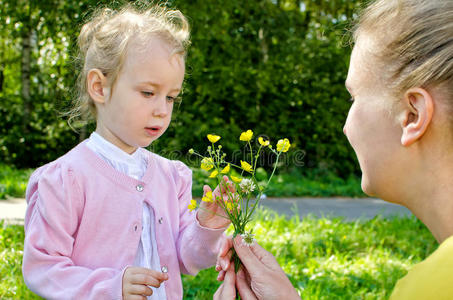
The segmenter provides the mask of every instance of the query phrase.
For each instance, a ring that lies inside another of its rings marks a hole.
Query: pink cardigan
[[[157,245],[161,265],[168,268],[169,280],[165,282],[167,299],[182,299],[182,285],[180,273],[196,274],[199,270],[214,265],[219,244],[223,237],[223,229],[212,230],[200,226],[194,213],[188,211],[187,207],[191,199],[191,171],[181,162],[168,160],[155,154],[149,153],[149,163],[142,180],[136,180],[115,170],[93,152],[83,142],[57,160],[36,170],[30,178],[26,195],[28,206],[25,219],[25,239],[23,263],[23,276],[28,287],[37,294],[49,299],[122,299],[122,278],[125,268],[133,264],[140,238],[142,228],[141,224],[143,201],[147,202],[154,211]]]

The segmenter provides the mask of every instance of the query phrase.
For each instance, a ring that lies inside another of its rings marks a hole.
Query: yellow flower
[[[201,164],[201,168],[204,170],[208,171],[214,167],[212,158],[206,158],[206,157],[202,159]]]
[[[230,165],[229,163],[226,167],[225,166],[221,172],[223,174],[227,174],[230,170]]]
[[[196,200],[192,199],[190,202],[189,206],[188,204],[188,208],[191,212],[192,211],[197,207],[197,203]]]
[[[265,147],[268,146],[269,146],[270,142],[269,140],[265,140],[261,137],[259,137],[258,140],[261,145]]]
[[[241,168],[246,171],[252,173],[253,171],[252,166],[248,163],[241,160],[240,162],[241,164]]]
[[[226,207],[228,211],[232,212],[234,207],[234,204],[231,202],[225,202]]]
[[[208,191],[202,199],[202,201],[207,202],[213,202],[213,198],[212,191],[209,192]]]
[[[277,151],[282,152],[287,152],[289,149],[291,145],[289,140],[286,138],[284,139],[282,141],[282,139],[278,141],[277,146]]]
[[[231,178],[235,183],[240,183],[242,180],[243,179],[232,175]]]
[[[209,134],[207,136],[208,140],[212,143],[216,143],[217,141],[221,139],[221,137],[217,135]]]
[[[250,130],[245,131],[247,132],[242,132],[240,136],[240,140],[242,141],[246,141],[247,142],[251,140],[253,136],[253,134],[252,130],[248,129]]]
[[[218,175],[218,171],[216,170],[215,170],[210,174],[209,178],[214,178]]]

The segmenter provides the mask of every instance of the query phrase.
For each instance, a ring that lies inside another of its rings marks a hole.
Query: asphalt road
[[[268,198],[261,201],[262,206],[275,210],[280,214],[284,214],[288,216],[293,216],[296,212],[301,217],[311,214],[320,217],[324,216],[337,217],[344,217],[346,221],[350,221],[360,219],[371,219],[378,215],[386,217],[401,216],[409,216],[413,214],[406,208],[402,206],[386,202],[382,200],[373,198]]]
[[[380,199],[368,198],[266,198],[261,201],[262,206],[275,210],[280,214],[284,214],[291,218],[296,212],[301,217],[311,214],[320,217],[324,216],[337,217],[344,217],[346,221],[351,221],[359,219],[370,219],[378,215],[386,217],[399,216],[410,216],[411,212],[404,207],[394,204],[388,203]],[[9,221],[22,223],[25,214],[26,204],[25,199],[10,199],[8,200],[0,200],[0,219],[8,219]]]

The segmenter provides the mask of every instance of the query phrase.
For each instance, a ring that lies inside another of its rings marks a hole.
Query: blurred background
[[[367,0],[167,0],[154,2],[180,9],[188,18],[192,29],[192,41],[187,60],[187,71],[182,102],[174,108],[173,121],[165,135],[150,146],[150,150],[171,159],[182,160],[192,168],[194,176],[193,192],[195,197],[201,196],[203,184],[208,183],[207,173],[199,168],[199,162],[187,153],[191,147],[204,154],[207,144],[206,134],[212,133],[222,136],[221,143],[229,161],[238,162],[247,153],[239,139],[240,133],[248,129],[270,138],[273,145],[281,138],[288,137],[292,144],[291,150],[283,155],[277,172],[266,193],[268,197],[250,225],[262,245],[274,254],[293,284],[305,299],[387,299],[396,281],[403,276],[412,265],[422,260],[436,248],[436,242],[424,226],[406,211],[402,211],[377,199],[351,199],[364,196],[360,187],[360,172],[354,153],[342,131],[350,104],[350,97],[344,87],[351,49],[349,33],[360,9]],[[60,0],[0,0],[0,289],[0,299],[40,299],[24,285],[21,269],[24,234],[22,223],[26,204],[23,199],[29,175],[37,167],[55,159],[89,136],[95,124],[78,127],[75,133],[60,114],[69,108],[75,95],[74,87],[78,73],[76,39],[81,27],[96,6],[115,8],[128,1]],[[211,268],[194,277],[183,275],[184,299],[211,299],[219,284],[216,280],[216,272]],[[264,155],[256,175],[258,180],[267,180],[274,158]]]
[[[351,47],[348,32],[359,6],[359,1],[343,0],[316,1],[312,0],[251,0],[247,1],[203,0],[167,0],[165,5],[178,8],[188,17],[192,28],[192,44],[188,54],[186,79],[181,104],[175,107],[173,122],[164,136],[150,146],[150,150],[172,159],[182,160],[193,166],[186,154],[190,148],[206,150],[206,133],[220,134],[225,152],[231,153],[243,146],[237,139],[243,130],[253,129],[255,133],[270,137],[274,145],[279,138],[288,137],[293,145],[278,171],[299,178],[322,179],[326,185],[330,179],[345,183],[348,179],[356,185],[359,172],[355,157],[342,131],[349,106],[349,96],[344,86]],[[70,106],[75,94],[74,87],[78,72],[76,38],[81,26],[96,6],[117,7],[126,1],[68,1],[48,0],[34,1],[0,0],[0,131],[0,160],[3,165],[19,169],[34,168],[55,159],[89,136],[95,125],[90,124],[73,131],[61,115]],[[361,194],[358,185],[347,192],[337,191],[329,194]],[[272,160],[265,160],[263,171],[269,170]],[[236,155],[231,159],[238,160],[242,156]],[[311,192],[299,190],[298,194]]]

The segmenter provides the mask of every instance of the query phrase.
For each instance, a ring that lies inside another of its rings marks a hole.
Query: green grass
[[[20,170],[8,165],[0,164],[0,199],[4,199],[8,197],[8,196],[13,197],[24,197],[27,184],[29,177],[33,170],[30,169]]]
[[[346,180],[339,177],[332,173],[313,171],[303,173],[297,169],[290,172],[278,174],[275,175],[266,193],[270,197],[289,197],[310,196],[319,197],[338,196],[361,197],[365,196],[361,190],[360,183],[360,178],[352,176]],[[28,179],[31,174],[32,169],[19,170],[14,167],[0,164],[0,199],[4,199],[8,197],[25,197],[25,192]],[[208,173],[198,168],[192,168],[193,172],[193,191],[194,197],[201,197],[203,185],[206,184],[213,186],[216,184],[214,180],[208,178]],[[268,175],[261,167],[257,172],[257,178],[264,182]]]
[[[436,249],[437,244],[424,225],[414,218],[396,218],[384,219],[379,217],[368,221],[345,222],[339,218],[323,218],[307,217],[300,221],[297,217],[288,219],[265,210],[257,212],[255,220],[250,224],[254,229],[259,243],[275,255],[292,282],[304,299],[383,299],[388,298],[397,280],[403,276],[412,265],[419,262]],[[24,285],[21,274],[21,265],[24,235],[22,226],[4,224],[0,223],[0,299],[38,299]],[[219,284],[216,280],[216,272],[212,268],[200,272],[196,277],[183,275],[184,299],[211,299]]]

